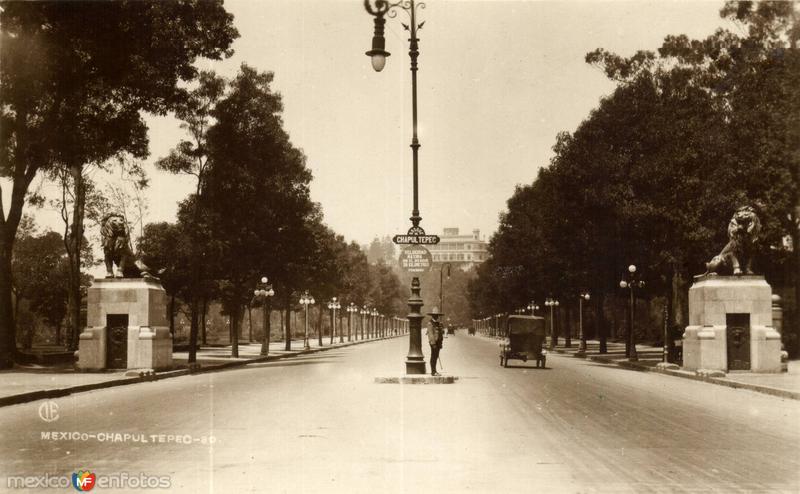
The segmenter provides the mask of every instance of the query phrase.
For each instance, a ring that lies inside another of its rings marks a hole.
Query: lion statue
[[[752,263],[755,251],[755,244],[761,229],[761,223],[752,206],[743,206],[736,210],[728,226],[728,233],[729,241],[719,255],[715,256],[706,265],[706,274],[730,273],[734,275],[753,274]]]
[[[116,213],[111,213],[104,216],[101,222],[101,233],[105,264],[107,272],[106,279],[115,277],[113,266],[117,265],[116,277],[132,278],[151,278],[147,268],[144,264],[137,260],[131,250],[125,221],[123,215]]]

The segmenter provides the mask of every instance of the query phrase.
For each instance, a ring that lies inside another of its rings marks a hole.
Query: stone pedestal
[[[148,369],[169,369],[172,365],[172,342],[166,317],[167,296],[159,282],[153,279],[135,278],[108,278],[95,280],[88,289],[87,326],[80,336],[78,367],[85,370],[99,370],[109,368]]]
[[[762,276],[728,276],[706,275],[697,279],[689,291],[689,323],[683,335],[683,369],[710,371],[749,370],[753,372],[780,372],[780,335],[772,326],[772,311],[771,288]]]

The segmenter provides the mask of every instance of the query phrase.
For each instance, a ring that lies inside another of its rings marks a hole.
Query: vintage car
[[[506,321],[506,340],[500,343],[500,365],[507,368],[509,359],[515,359],[524,361],[535,360],[537,367],[545,368],[547,351],[542,349],[545,338],[545,325],[544,318],[532,316],[510,315]]]

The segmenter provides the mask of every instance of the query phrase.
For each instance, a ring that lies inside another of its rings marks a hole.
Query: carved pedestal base
[[[748,370],[754,372],[780,372],[780,334],[772,328],[771,289],[762,276],[722,276],[711,275],[698,278],[689,291],[690,324],[683,334],[683,368],[687,370],[727,371],[734,370]]]
[[[172,365],[172,341],[166,321],[166,294],[157,280],[138,278],[96,279],[88,290],[87,327],[80,336],[78,359],[78,368],[85,370],[122,369],[169,369]]]

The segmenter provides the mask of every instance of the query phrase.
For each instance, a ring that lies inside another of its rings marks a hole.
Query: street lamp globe
[[[633,265],[634,264],[628,266],[628,271],[631,273],[635,273],[637,268],[635,267],[637,266]]]
[[[266,284],[268,282],[268,278],[265,276],[264,275],[261,279],[261,283]]]
[[[371,57],[371,63],[373,68],[376,72],[380,72],[384,67],[386,62],[386,58],[389,54],[389,52],[372,50],[366,53]]]
[[[390,53],[385,50],[384,26],[386,21],[383,15],[377,15],[374,20],[374,34],[372,40],[372,49],[366,52],[366,55],[370,57],[373,69],[377,72],[381,72],[384,67],[386,62],[386,57],[390,56]]]
[[[623,289],[628,287],[628,283],[624,280],[621,280],[619,284],[620,288],[624,288]]]

